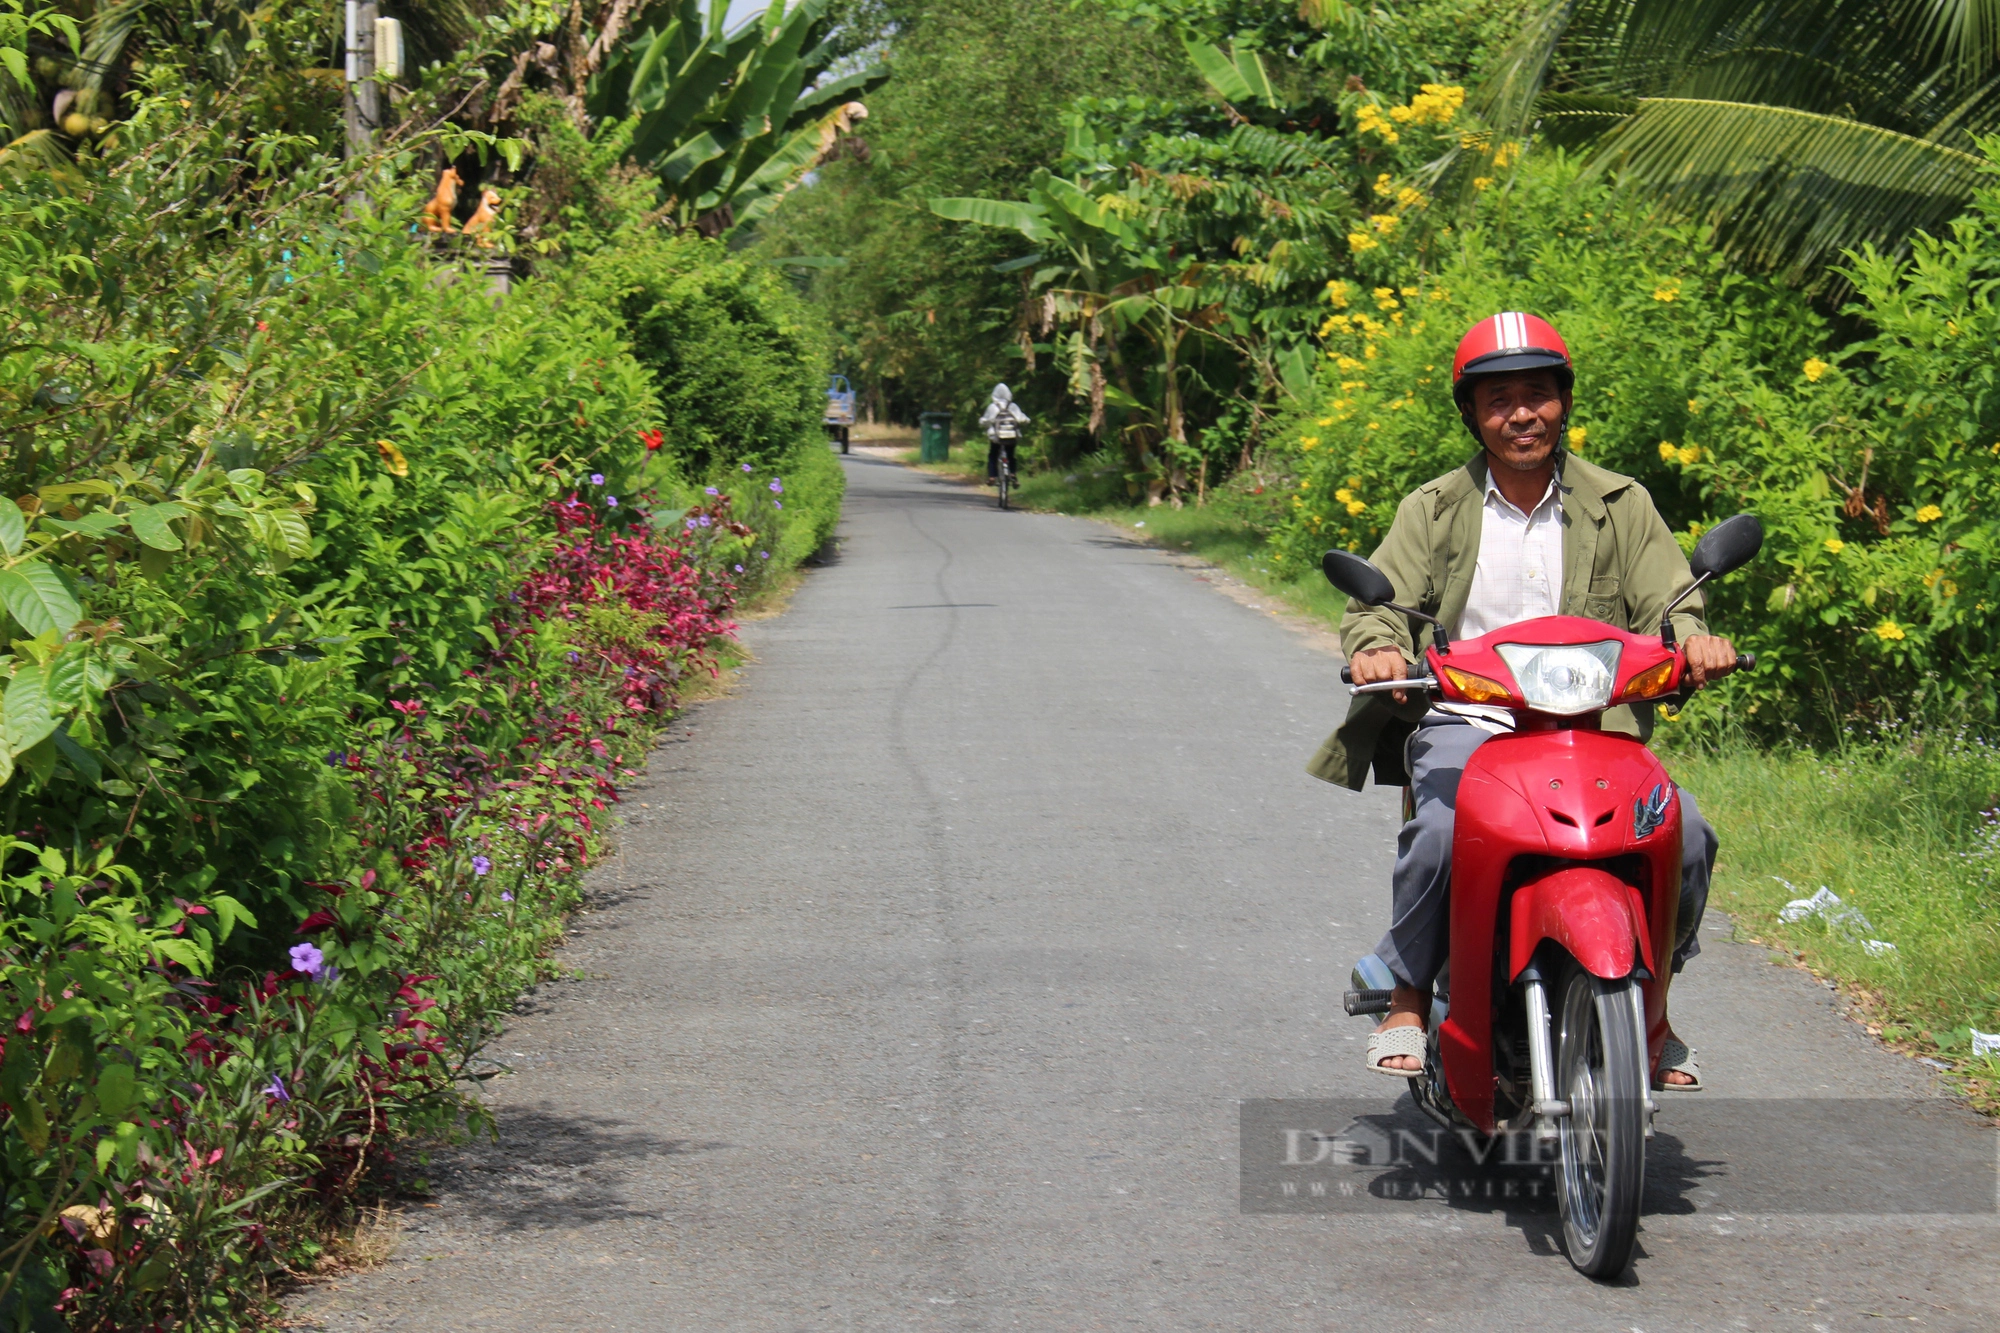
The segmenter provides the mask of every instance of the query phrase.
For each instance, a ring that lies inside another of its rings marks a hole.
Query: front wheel
[[[1610,1279],[1623,1274],[1634,1248],[1643,1190],[1647,1091],[1644,1054],[1638,1040],[1639,989],[1631,980],[1605,981],[1572,964],[1565,983],[1554,1036],[1555,1093],[1570,1106],[1561,1122],[1558,1194],[1569,1258],[1576,1269],[1593,1278]]]

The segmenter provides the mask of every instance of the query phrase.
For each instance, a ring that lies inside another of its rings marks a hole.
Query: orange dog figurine
[[[434,196],[424,207],[422,214],[422,225],[426,231],[451,233],[455,230],[452,219],[462,179],[454,167],[447,167],[440,175]]]
[[[478,236],[477,244],[482,248],[492,248],[494,239],[487,234],[498,217],[497,208],[503,202],[498,192],[489,188],[482,191],[481,202],[461,230],[464,236]]]

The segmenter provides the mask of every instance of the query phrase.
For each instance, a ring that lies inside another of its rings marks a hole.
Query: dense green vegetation
[[[991,135],[1006,160],[924,178],[898,162],[843,161],[763,245],[847,259],[813,281],[856,377],[881,410],[973,406],[1003,377],[1035,414],[1023,502],[1113,518],[1323,615],[1337,614],[1315,571],[1328,546],[1370,550],[1411,487],[1460,463],[1472,448],[1447,395],[1449,358],[1466,327],[1498,309],[1529,309],[1554,321],[1576,351],[1580,382],[1568,448],[1642,480],[1685,542],[1724,515],[1752,509],[1766,522],[1765,553],[1710,597],[1711,621],[1763,660],[1686,710],[1665,738],[1724,833],[1722,891],[1758,933],[1865,987],[1889,1034],[1962,1060],[1967,1027],[2000,1028],[1989,830],[2000,792],[1984,742],[1995,722],[2000,589],[1993,586],[2000,442],[1991,274],[2000,263],[1992,90],[2000,52],[1991,4],[1480,3],[1470,0],[1272,5],[1225,0],[1115,0],[1069,29],[1076,69],[1123,45],[1162,71],[1141,85],[1060,86]],[[1899,949],[1874,955],[1815,921],[1781,922],[1776,875],[1809,894],[1823,882],[1863,910]],[[932,102],[892,127],[903,156],[969,163],[989,128]],[[947,62],[896,36],[879,130],[887,142],[896,100],[937,78]],[[1006,4],[971,3],[956,22],[997,35],[989,64],[1007,67]],[[914,300],[916,274],[967,303],[949,316]],[[909,222],[919,187],[931,218]]]
[[[0,1050],[0,1323],[10,1328],[233,1327],[262,1320],[276,1285],[314,1264],[371,1191],[421,1184],[406,1143],[483,1128],[468,1082],[496,1072],[481,1052],[519,992],[544,974],[618,794],[690,682],[715,670],[738,600],[776,589],[837,522],[843,478],[816,425],[826,336],[789,281],[691,224],[777,197],[828,143],[801,87],[826,61],[819,4],[754,27],[708,95],[775,119],[762,148],[697,146],[700,192],[630,146],[647,113],[590,119],[555,66],[454,123],[450,117],[564,34],[561,14],[437,10],[433,61],[407,75],[372,141],[345,137],[339,80],[322,78],[338,4],[106,9],[84,22],[0,15],[0,108],[14,137],[0,159],[0,435],[0,598],[7,620],[0,662],[0,992],[10,1004]],[[468,230],[476,193],[418,223],[444,166],[512,193]],[[487,275],[496,240],[530,247],[536,273],[501,295]],[[718,122],[706,102],[677,130],[690,145]]]

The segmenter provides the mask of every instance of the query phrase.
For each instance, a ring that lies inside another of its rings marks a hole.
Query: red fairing
[[[1620,703],[1636,679],[1664,663],[1673,662],[1668,679],[1647,697],[1657,698],[1678,689],[1685,664],[1678,652],[1664,647],[1656,635],[1634,635],[1603,622],[1575,616],[1550,616],[1511,625],[1478,638],[1453,643],[1448,655],[1430,649],[1427,659],[1433,676],[1439,681],[1441,698],[1451,702],[1497,703],[1492,700],[1471,700],[1461,691],[1446,668],[1485,678],[1512,691],[1511,699],[1497,705],[1528,712],[1517,681],[1495,648],[1500,644],[1573,645],[1617,641],[1621,646],[1612,704]]]
[[[1677,794],[1661,764],[1643,744],[1629,737],[1578,726],[1494,736],[1474,750],[1459,784],[1454,831],[1451,906],[1451,1006],[1440,1032],[1440,1049],[1453,1103],[1482,1131],[1493,1131],[1494,1066],[1492,1053],[1494,966],[1505,965],[1510,984],[1543,939],[1553,939],[1598,975],[1626,977],[1642,959],[1652,977],[1643,983],[1652,1061],[1658,1057],[1665,1035],[1664,1007],[1680,885],[1681,820]],[[1635,837],[1637,810],[1658,790],[1664,806],[1657,827]],[[1561,642],[1516,626],[1507,631],[1510,641]],[[1618,632],[1592,621],[1572,621],[1600,639]],[[1456,647],[1448,660],[1475,670]],[[1532,857],[1560,858],[1556,865],[1536,865]]]

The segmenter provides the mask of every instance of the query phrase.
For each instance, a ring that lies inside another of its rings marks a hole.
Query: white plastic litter
[[[1822,885],[1811,897],[1791,900],[1779,911],[1780,920],[1788,924],[1800,922],[1808,917],[1818,916],[1829,929],[1836,930],[1848,941],[1860,941],[1865,952],[1871,956],[1880,957],[1896,952],[1896,946],[1890,942],[1872,938],[1873,926],[1859,909],[1846,904],[1826,886]],[[1773,876],[1774,881],[1797,893],[1796,887],[1780,877]]]
[[[1971,1029],[1972,1051],[1977,1056],[2000,1056],[2000,1033],[1990,1034]]]

